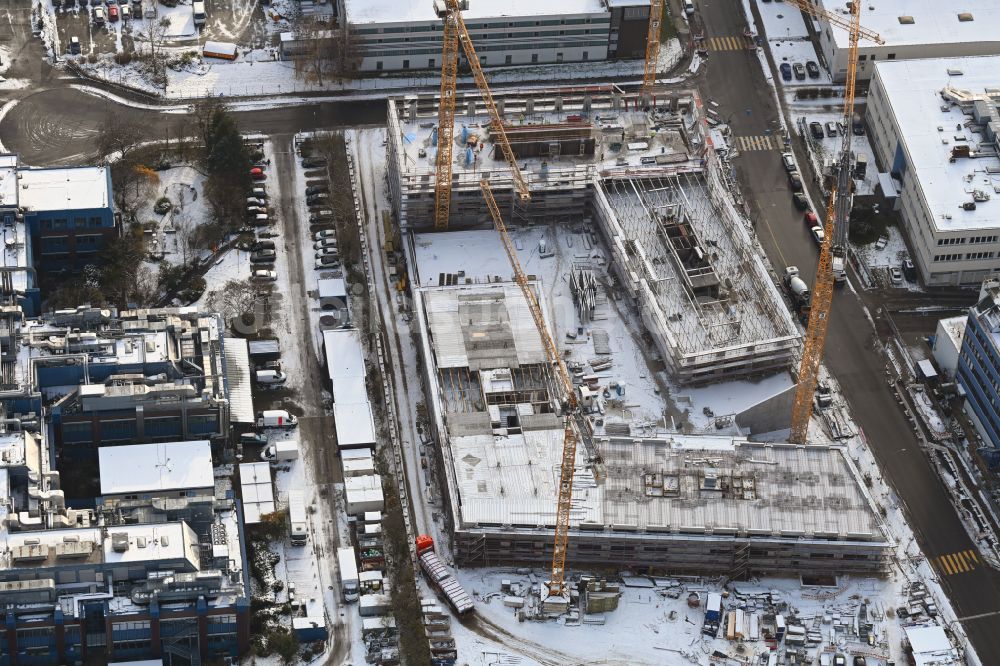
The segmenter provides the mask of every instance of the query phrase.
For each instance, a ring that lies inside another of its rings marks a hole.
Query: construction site
[[[695,385],[742,376],[757,376],[791,367],[801,336],[729,196],[714,155],[707,142],[694,91],[665,94],[649,106],[609,85],[583,88],[550,89],[519,95],[496,95],[496,108],[506,116],[505,132],[531,194],[531,205],[524,205],[515,194],[517,183],[491,133],[488,111],[480,95],[468,94],[456,101],[456,110],[465,112],[455,138],[457,153],[453,161],[449,230],[493,229],[479,181],[487,178],[501,212],[519,229],[545,227],[553,238],[563,228],[588,236],[588,250],[571,258],[586,273],[597,259],[603,283],[586,288],[623,299],[637,314],[674,382]],[[387,165],[390,194],[403,234],[424,232],[434,227],[437,98],[429,95],[389,100]],[[510,279],[511,269],[500,265],[493,278]],[[458,275],[466,266],[455,264],[439,272]]]

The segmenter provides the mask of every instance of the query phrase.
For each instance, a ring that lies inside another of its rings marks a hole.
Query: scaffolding
[[[619,275],[639,304],[642,317],[680,381],[694,383],[716,380],[728,376],[758,373],[790,366],[800,335],[734,211],[721,205],[704,171],[674,170],[659,174],[600,180],[597,217],[609,241]]]

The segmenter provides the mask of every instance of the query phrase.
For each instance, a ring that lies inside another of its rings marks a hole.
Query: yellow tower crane
[[[565,566],[570,520],[570,512],[578,437],[577,432],[589,442],[592,438],[589,424],[581,409],[572,380],[555,342],[547,328],[539,302],[521,266],[488,180],[480,179],[480,187],[513,270],[515,281],[521,289],[541,338],[554,384],[558,387],[563,415],[565,419],[551,576],[548,586],[550,596],[562,597],[565,593]],[[523,203],[531,199],[527,181],[521,171],[505,131],[505,127],[460,12],[463,7],[458,0],[435,0],[436,13],[444,22],[444,34],[441,91],[439,114],[435,229],[447,229],[452,182],[452,144],[454,140],[454,113],[458,44],[462,46],[490,117],[490,129],[510,168],[514,193]]]
[[[824,236],[821,248],[803,351],[793,405],[790,441],[797,443],[806,443],[808,428],[831,311],[835,279],[832,262],[835,253],[846,253],[849,219],[852,204],[851,157],[851,131],[854,109],[859,38],[863,37],[879,44],[885,43],[879,35],[860,26],[860,2],[849,3],[850,19],[828,12],[807,0],[786,0],[789,4],[847,30],[849,34],[849,58],[843,108],[843,127],[848,128],[843,135],[837,178],[829,195],[824,222]]]
[[[656,81],[658,57],[660,46],[660,24],[662,17],[662,0],[650,0],[650,10],[645,57],[642,93],[647,96],[651,94]]]
[[[435,12],[444,22],[438,132],[438,150],[436,160],[435,207],[435,229],[442,230],[448,228],[452,187],[455,103],[458,54],[458,45],[461,45],[490,116],[490,129],[511,169],[515,192],[522,202],[530,201],[530,192],[526,181],[517,164],[516,158],[506,136],[504,124],[500,116],[470,36],[459,11],[468,6],[468,0],[434,0]]]

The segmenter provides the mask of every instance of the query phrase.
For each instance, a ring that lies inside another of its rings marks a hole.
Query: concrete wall
[[[742,429],[748,431],[751,436],[785,430],[789,428],[796,387],[792,386],[781,392],[763,400],[739,413],[735,417],[736,424]]]

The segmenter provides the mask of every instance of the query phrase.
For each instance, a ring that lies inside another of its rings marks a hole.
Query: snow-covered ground
[[[508,580],[526,589],[547,577],[545,570],[535,570],[526,575],[523,569],[460,570],[459,579],[476,597],[476,612],[483,618],[515,635],[526,649],[517,653],[516,644],[498,649],[475,634],[455,632],[461,644],[460,657],[472,666],[513,663],[529,666],[554,663],[617,665],[654,665],[710,664],[709,654],[717,650],[735,660],[714,663],[756,663],[757,656],[770,650],[762,639],[745,638],[741,651],[732,640],[706,638],[701,634],[707,593],[723,591],[716,581],[637,577],[626,577],[617,610],[590,616],[604,624],[565,625],[561,622],[519,622],[515,610],[502,604],[501,580]],[[902,664],[902,626],[890,613],[905,600],[902,577],[883,580],[872,578],[840,579],[834,588],[805,587],[793,578],[768,578],[731,584],[724,606],[731,611],[741,607],[762,616],[765,596],[780,596],[804,621],[806,627],[820,631],[825,645],[835,646],[839,652],[889,656]],[[875,626],[876,646],[863,645],[851,629],[862,602],[866,603]],[[701,596],[698,608],[689,607],[687,599],[692,591]],[[548,646],[552,650],[541,654],[531,649],[532,644]],[[880,666],[886,662],[869,656],[869,664]],[[809,651],[816,655],[823,645]]]
[[[191,166],[177,166],[170,169],[156,172],[160,179],[154,196],[149,197],[137,211],[137,218],[142,223],[154,222],[157,226],[155,230],[147,230],[147,249],[150,254],[172,264],[186,263],[202,253],[192,248],[190,244],[198,227],[212,221],[204,193],[205,176]],[[154,204],[161,197],[167,197],[173,206],[167,213],[161,215],[154,212]]]

